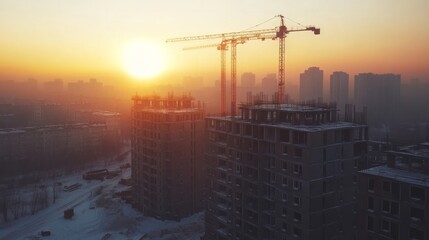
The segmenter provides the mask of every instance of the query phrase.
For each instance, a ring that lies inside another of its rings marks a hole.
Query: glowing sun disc
[[[136,78],[145,79],[153,77],[161,73],[164,68],[164,61],[162,49],[157,45],[153,43],[145,42],[133,42],[125,46],[123,53],[123,64],[125,69],[127,73]]]

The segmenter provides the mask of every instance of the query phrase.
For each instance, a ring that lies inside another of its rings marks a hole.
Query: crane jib
[[[213,44],[186,48],[183,50],[186,50],[209,47],[216,47],[221,53],[221,112],[222,116],[226,116],[226,73],[225,54],[229,44],[231,47],[231,115],[235,116],[236,100],[236,61],[237,57],[236,48],[237,44],[242,44],[250,40],[263,40],[268,39],[279,40],[279,58],[278,75],[279,79],[278,84],[277,101],[279,104],[284,103],[285,68],[285,38],[288,33],[292,32],[307,31],[311,31],[316,35],[320,35],[320,29],[313,26],[310,26],[299,29],[289,29],[284,25],[283,16],[278,14],[276,17],[280,17],[280,26],[272,29],[266,29],[249,31],[233,32],[228,33],[214,34],[167,39],[166,42],[192,41],[199,40],[215,39],[220,38],[221,40],[219,44]]]

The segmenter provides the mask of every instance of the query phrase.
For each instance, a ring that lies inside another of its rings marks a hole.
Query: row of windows
[[[382,200],[381,203],[381,210],[385,213],[387,213],[393,215],[399,215],[399,205],[397,202],[393,201],[386,200]],[[422,221],[425,219],[424,212],[425,214],[424,209],[417,208],[413,207],[408,208],[410,209],[409,215],[412,221]],[[368,210],[372,211],[376,210],[374,208],[374,198],[372,197],[368,197]]]
[[[382,184],[382,190],[384,193],[388,193],[392,194],[396,196],[399,196],[400,190],[400,184],[396,182],[387,181],[383,181]],[[409,196],[412,200],[419,201],[425,201],[426,197],[426,190],[423,188],[415,186],[410,186],[410,189]],[[373,178],[369,178],[368,183],[368,191],[373,192],[375,191],[375,179]]]
[[[380,230],[385,233],[391,235],[395,237],[397,237],[399,232],[399,227],[398,223],[390,221],[389,219],[386,219],[382,218],[380,224]],[[424,231],[410,226],[408,234],[409,234],[409,238],[415,240],[424,240],[425,238],[425,233]],[[374,218],[370,216],[368,216],[367,221],[367,229],[372,232],[376,231],[375,227]]]
[[[399,213],[399,206],[397,202],[386,200],[382,200],[381,202],[382,210],[383,212],[388,213],[394,215],[398,215]],[[372,197],[368,197],[368,210],[373,211],[375,210],[374,204],[374,198]]]
[[[274,127],[269,127],[247,124],[233,123],[229,121],[221,121],[213,119],[209,119],[207,124],[209,128],[240,135],[258,138],[267,140],[285,142],[290,142],[294,144],[299,144],[306,145],[308,142],[308,133],[304,132],[278,128]],[[325,131],[323,134],[323,144],[327,144],[343,142],[349,142],[353,139],[366,139],[365,133],[363,128],[361,129],[343,129],[332,131]]]
[[[263,139],[267,140],[285,142],[290,142],[294,144],[300,144],[304,145],[307,144],[307,137],[308,133],[299,131],[294,131],[283,129],[278,129],[271,127],[264,127],[252,125],[244,124],[231,124],[230,122],[218,121],[210,119],[208,122],[208,126],[217,130],[228,132],[235,134],[240,134],[244,136],[255,137],[259,139]]]
[[[142,120],[159,122],[164,121],[181,121],[196,120],[203,119],[204,115],[202,112],[187,113],[177,114],[170,112],[172,113],[157,113],[141,111],[137,111],[135,112],[134,113],[134,118]]]
[[[292,232],[294,237],[299,238],[302,236],[302,232],[300,228],[294,227],[293,228],[293,232]],[[286,222],[282,222],[282,226],[281,230],[282,232],[286,232],[287,230],[287,224]],[[281,238],[283,239],[287,239],[287,237],[283,237],[285,238]]]

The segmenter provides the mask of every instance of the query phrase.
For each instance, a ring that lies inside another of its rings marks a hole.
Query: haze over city
[[[46,0],[36,2],[16,1],[1,1],[0,44],[2,55],[0,62],[2,78],[19,80],[28,78],[43,79],[62,78],[69,81],[81,78],[101,78],[110,84],[127,85],[136,80],[124,70],[122,57],[124,49],[131,41],[149,42],[158,46],[164,57],[165,67],[161,73],[153,79],[174,83],[183,77],[189,75],[202,76],[206,85],[211,85],[219,76],[219,53],[213,49],[204,49],[193,51],[181,51],[182,47],[199,45],[197,43],[165,44],[166,38],[238,31],[250,28],[280,13],[286,16],[286,24],[289,28],[300,27],[295,22],[305,25],[316,25],[322,29],[322,34],[315,39],[307,34],[292,34],[286,39],[287,69],[286,80],[297,82],[300,72],[312,65],[321,67],[326,72],[341,70],[353,74],[361,72],[394,73],[401,74],[405,80],[413,78],[428,79],[429,33],[427,16],[428,2],[423,0],[407,2],[399,1],[319,1],[272,1],[268,4],[263,1],[253,1],[249,3],[222,1],[170,1],[166,2],[152,1],[77,1],[62,3]],[[238,72],[255,72],[258,76],[277,71],[277,41],[266,41],[266,43],[250,42],[238,48]],[[278,19],[273,19],[258,28],[272,28],[278,25]]]
[[[113,0],[38,1],[0,0],[0,239],[102,239],[277,240],[363,240],[374,239],[427,240],[429,236],[429,5],[428,0],[296,1],[285,0],[261,1],[163,1]]]

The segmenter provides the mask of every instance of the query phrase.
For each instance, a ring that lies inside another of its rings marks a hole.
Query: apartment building
[[[336,110],[334,105],[322,105],[261,104],[259,105],[242,105],[240,117],[206,117],[206,125],[209,139],[207,155],[209,167],[210,187],[206,212],[206,229],[204,239],[212,240],[229,239],[240,240],[273,239],[356,239],[355,219],[356,211],[357,171],[365,166],[365,156],[367,149],[367,125],[354,122],[341,122],[336,119]]]
[[[177,220],[203,209],[203,199],[204,171],[203,166],[204,138],[204,110],[200,107],[192,105],[193,98],[189,96],[176,97],[171,94],[166,97],[153,96],[145,97],[136,95],[133,99],[134,103],[132,109],[132,180],[136,208],[143,211],[145,215],[165,219]]]
[[[75,164],[80,164],[97,158],[101,153],[107,131],[105,124],[92,124],[81,123],[77,124],[50,125],[18,128],[6,128],[0,129],[0,175],[28,172],[38,170],[46,170],[54,168],[71,166]]]
[[[364,240],[378,239],[387,240],[424,240],[429,238],[429,142],[415,146],[411,146],[394,151],[387,151],[387,165],[379,166],[364,170],[359,173],[359,239]]]

